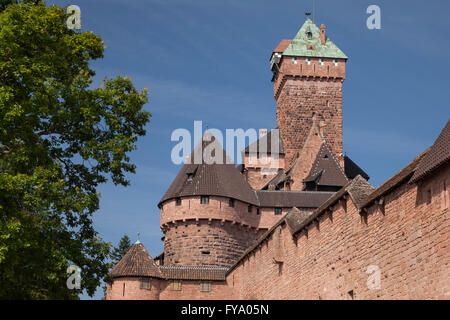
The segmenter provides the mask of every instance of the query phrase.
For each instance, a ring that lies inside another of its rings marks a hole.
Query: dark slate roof
[[[450,120],[449,120],[437,139],[432,146],[427,154],[420,163],[410,181],[410,182],[414,183],[423,178],[444,163],[450,161]]]
[[[344,166],[345,174],[347,178],[352,179],[356,177],[357,175],[361,175],[364,179],[369,180],[370,178],[368,174],[363,170],[353,161],[347,156],[344,156]]]
[[[319,151],[309,174],[303,181],[314,181],[317,185],[330,186],[343,186],[349,181],[345,174],[338,162],[336,160],[326,144],[327,143],[323,143]]]
[[[116,277],[143,276],[160,277],[161,275],[160,269],[158,267],[155,262],[145,248],[141,243],[135,243],[123,257],[115,266],[110,273],[110,276],[114,278]]]
[[[214,195],[234,198],[248,203],[258,205],[257,198],[245,178],[233,164],[207,164],[203,160],[201,164],[191,164],[187,163],[183,166],[165,194],[158,204],[160,206],[164,201],[178,197],[189,196]],[[210,142],[205,142],[204,135],[202,144],[204,148],[214,141],[214,136]],[[190,159],[195,159],[195,155],[200,145],[200,142],[191,155]],[[226,153],[219,144],[216,150],[220,150],[224,155],[223,159],[226,160]],[[189,180],[188,175],[192,175]]]
[[[276,186],[286,180],[286,176],[287,177],[285,172],[284,169],[280,169],[277,174],[262,187],[261,189],[264,190],[268,189],[269,186],[272,185]]]
[[[256,151],[257,153],[261,152],[259,150],[260,145],[264,145],[265,142],[267,147],[266,153],[270,155],[272,148],[272,134],[274,130],[278,130],[279,143],[279,147],[278,154],[285,154],[284,148],[281,136],[281,131],[278,129],[273,129],[264,136],[259,139],[245,148],[244,151],[245,154],[249,154],[250,152],[250,148],[255,148],[255,150],[251,150],[252,151]],[[262,141],[261,143],[259,142]]]
[[[164,278],[170,280],[208,280],[223,281],[226,277],[227,267],[200,266],[160,266]]]
[[[255,190],[255,192],[259,201],[259,207],[279,207],[290,208],[294,207],[305,208],[317,208],[330,197],[335,193],[333,192],[305,191],[284,191],[262,190]]]

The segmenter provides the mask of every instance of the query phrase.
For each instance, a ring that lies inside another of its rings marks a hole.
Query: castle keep
[[[207,131],[158,204],[165,251],[153,259],[138,240],[109,274],[113,280],[107,287],[107,299],[333,299],[450,298],[449,201],[448,186],[450,182],[450,121],[434,144],[376,190],[368,182],[369,176],[343,152],[342,125],[342,87],[347,57],[330,39],[324,25],[319,28],[308,18],[293,39],[281,41],[273,51],[270,60],[277,111],[277,128],[270,131],[260,130],[259,140],[245,149],[242,165],[210,163],[204,160],[201,150],[217,144],[214,137]],[[380,285],[368,285],[368,272],[379,272]],[[226,152],[220,146],[214,150],[227,158]]]

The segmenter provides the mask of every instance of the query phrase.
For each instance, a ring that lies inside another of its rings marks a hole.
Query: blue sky
[[[130,177],[131,187],[117,187],[110,183],[101,186],[101,208],[94,216],[95,227],[103,238],[116,244],[122,235],[127,234],[135,242],[137,232],[141,232],[141,240],[153,257],[163,251],[157,204],[180,168],[171,162],[170,153],[175,143],[170,141],[171,132],[177,128],[193,129],[193,120],[201,120],[211,128],[272,128],[276,126],[276,104],[273,96],[269,58],[273,49],[281,39],[292,39],[305,21],[305,11],[312,11],[312,1],[224,0],[64,0],[46,2],[64,6],[75,4],[82,8],[82,31],[92,31],[102,36],[107,46],[104,58],[91,64],[97,75],[93,85],[98,86],[104,76],[126,75],[131,77],[138,88],[148,87],[150,94],[146,108],[153,114],[146,136],[140,139],[137,150],[130,155],[137,168],[137,174]],[[378,186],[432,144],[449,118],[450,31],[449,17],[450,1],[383,1],[317,0],[316,24],[327,25],[327,35],[348,56],[347,77],[343,85],[344,151],[370,175],[372,185]],[[381,7],[381,30],[368,30],[366,26],[366,9],[371,3]],[[100,289],[94,298],[101,298]]]

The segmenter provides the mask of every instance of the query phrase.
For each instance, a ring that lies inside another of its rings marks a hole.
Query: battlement
[[[308,57],[297,57],[283,56],[280,61],[280,63],[276,65],[276,69],[272,80],[274,83],[274,98],[278,99],[280,93],[285,83],[289,79],[304,81],[318,81],[343,82],[345,79],[345,68],[346,60],[343,59]]]

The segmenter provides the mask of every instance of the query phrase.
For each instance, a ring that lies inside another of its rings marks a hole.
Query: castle
[[[153,259],[138,240],[109,274],[113,280],[107,287],[107,299],[396,299],[448,299],[450,295],[449,196],[447,187],[450,183],[450,121],[433,145],[376,190],[368,182],[369,176],[343,152],[342,125],[342,93],[347,57],[327,36],[325,26],[318,27],[308,18],[293,39],[281,41],[272,52],[270,65],[277,109],[277,128],[269,132],[260,129],[259,140],[243,150],[243,165],[206,163],[201,152],[216,140],[207,131],[158,204],[160,209],[164,246],[164,252]],[[226,151],[214,149],[226,158]]]

